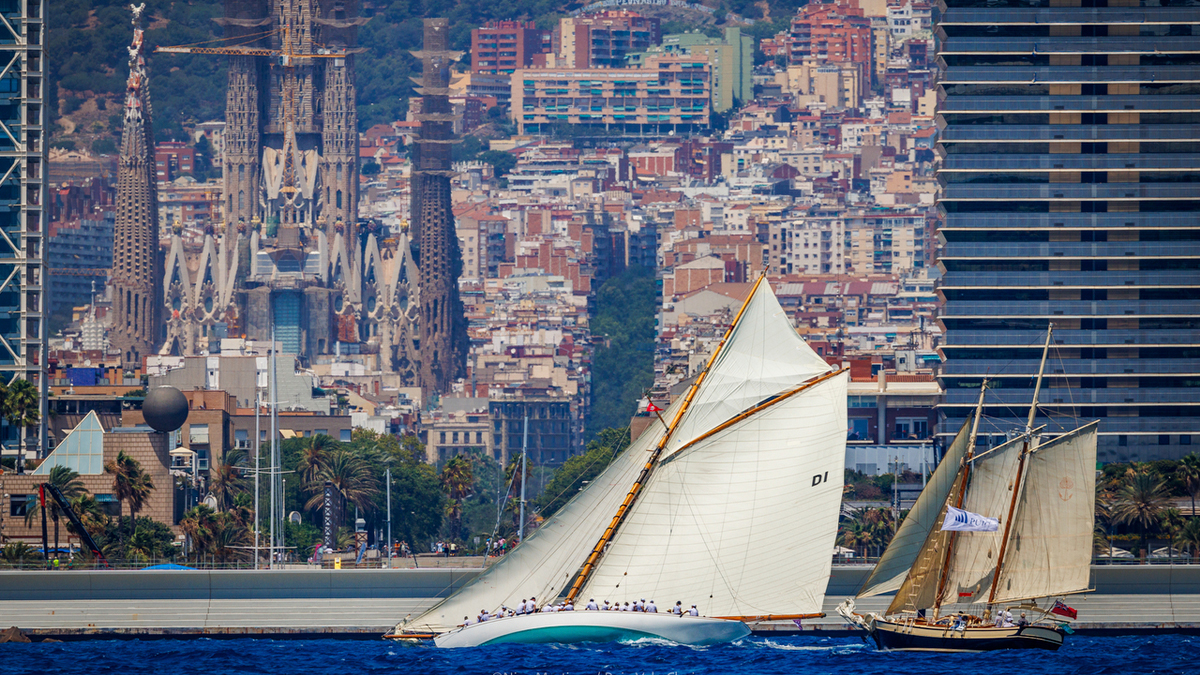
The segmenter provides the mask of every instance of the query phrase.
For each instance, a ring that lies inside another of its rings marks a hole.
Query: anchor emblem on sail
[[[1069,477],[1064,477],[1059,483],[1059,488],[1058,492],[1061,500],[1065,502],[1070,500],[1073,495],[1074,482]]]

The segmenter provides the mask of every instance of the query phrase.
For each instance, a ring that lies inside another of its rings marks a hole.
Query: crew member
[[[696,604],[692,604],[690,609],[688,613],[691,616],[699,616],[698,610]]]
[[[585,608],[587,610],[592,611],[596,611],[600,609],[594,599],[589,599],[589,601]]]
[[[648,613],[657,613],[657,608],[653,600],[652,599],[645,607],[644,611]]]

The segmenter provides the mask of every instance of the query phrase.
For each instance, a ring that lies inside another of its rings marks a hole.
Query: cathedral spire
[[[146,4],[133,5],[133,38],[129,49],[129,74],[123,113],[123,128],[118,171],[112,277],[111,281],[114,315],[110,337],[111,344],[121,350],[122,365],[127,369],[138,368],[144,356],[156,353],[161,337],[161,262],[154,153],[154,142],[149,93],[149,86],[140,18]]]

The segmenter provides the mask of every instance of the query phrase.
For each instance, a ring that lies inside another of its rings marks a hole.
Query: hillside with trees
[[[57,0],[49,16],[50,92],[54,146],[115,153],[121,130],[121,105],[127,71],[127,47],[132,36],[128,3],[111,0]],[[414,85],[409,78],[419,72],[419,65],[409,52],[421,46],[421,18],[442,16],[450,19],[452,48],[469,51],[471,29],[492,20],[529,20],[544,28],[552,28],[559,18],[588,4],[576,1],[530,0],[502,3],[469,0],[433,2],[398,0],[364,4],[363,15],[371,20],[360,29],[359,43],[366,51],[356,57],[360,129],[403,118]],[[187,140],[185,129],[199,122],[224,119],[227,58],[204,55],[150,55],[152,101],[157,140]],[[724,27],[728,12],[756,22],[743,28],[758,39],[782,30],[803,0],[719,0],[705,1],[716,9],[711,16],[694,10],[646,5],[630,7],[663,20],[663,33],[698,29],[716,36]],[[146,40],[149,47],[209,43],[221,39],[221,28],[212,20],[222,15],[222,3],[211,0],[148,0],[145,18]],[[465,70],[469,56],[459,66]]]

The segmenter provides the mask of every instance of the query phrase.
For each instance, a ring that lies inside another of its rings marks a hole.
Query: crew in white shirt
[[[607,611],[612,610],[612,608],[609,601],[605,599],[603,607],[600,609],[603,611]]]
[[[649,600],[651,601],[645,606],[644,611],[650,613],[657,613],[657,608],[653,600]]]
[[[589,599],[589,601],[585,608],[587,610],[591,611],[595,611],[599,610],[599,606],[597,604],[593,599]]]
[[[695,604],[694,603],[688,613],[691,616],[699,616],[698,610]]]

